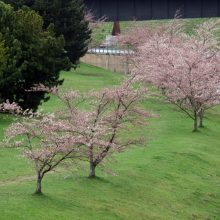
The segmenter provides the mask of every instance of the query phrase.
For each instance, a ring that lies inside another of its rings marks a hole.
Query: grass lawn
[[[158,20],[138,21],[120,21],[121,32],[124,33],[133,26],[142,26],[146,25],[151,27],[155,27],[159,25],[167,23],[172,22],[172,19],[165,19],[163,20]],[[113,27],[113,22],[104,22],[103,24],[98,27],[95,31],[94,36],[94,41],[96,45],[97,45],[101,44],[107,35],[111,35],[111,34]],[[208,20],[208,18],[196,18],[192,19],[180,19],[179,21],[183,24],[184,30],[186,33],[191,34],[193,33],[193,29],[198,25]],[[212,18],[215,19],[217,18]],[[220,36],[220,33],[218,33],[219,34]]]
[[[193,123],[173,106],[167,103],[162,99],[152,97],[141,104],[155,114],[159,114],[160,118],[150,118],[149,126],[143,129],[134,131],[132,135],[140,135],[149,137],[147,145],[140,148],[133,148],[120,155],[116,155],[117,162],[107,165],[117,173],[117,176],[107,175],[99,171],[99,178],[92,180],[87,179],[88,171],[83,169],[76,173],[74,169],[63,172],[58,171],[45,177],[43,184],[44,196],[33,195],[35,188],[34,172],[17,150],[11,149],[0,149],[0,220],[105,220],[170,220],[193,219],[220,220],[220,107],[210,110],[205,119],[206,127],[196,133],[191,132]],[[82,64],[76,71],[62,73],[61,77],[65,79],[64,88],[85,91],[91,89],[97,89],[118,84],[124,75],[109,72],[105,70],[87,65]],[[53,97],[50,101],[42,105],[43,111],[52,111],[60,107],[59,101]],[[10,116],[0,115],[0,134],[2,138],[3,130],[12,120]]]

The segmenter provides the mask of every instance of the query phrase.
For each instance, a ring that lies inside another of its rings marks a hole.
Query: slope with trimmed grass
[[[220,156],[220,111],[219,107],[209,110],[205,119],[206,127],[195,133],[191,132],[192,128],[192,121],[186,117],[173,106],[167,103],[162,98],[152,97],[141,104],[154,113],[161,116],[150,119],[149,126],[144,129],[133,131],[131,135],[140,135],[148,137],[147,145],[139,148],[135,147],[119,155],[114,155],[118,162],[107,165],[116,172],[116,176],[107,175],[99,171],[99,178],[92,180],[86,178],[88,170],[74,171],[75,167],[65,172],[56,172],[45,177],[43,185],[44,196],[37,196],[32,194],[35,188],[34,172],[20,155],[17,149],[0,149],[0,219],[5,220],[35,220],[39,219],[46,220],[73,220],[95,220],[99,219],[108,220],[121,219],[125,220],[172,219],[220,219]],[[109,72],[105,70],[87,65],[81,64],[80,68],[75,71],[61,73],[65,81],[63,88],[85,91],[118,84],[123,76],[118,74]],[[44,104],[41,108],[45,111],[52,111],[60,107],[59,101],[52,97],[50,101]],[[2,136],[2,131],[12,120],[11,116],[0,115]]]
[[[135,26],[140,26],[140,27],[144,26],[155,27],[165,24],[170,23],[168,22],[173,22],[173,19],[165,19],[161,20],[157,20],[137,21],[120,21],[120,25],[122,34],[126,33],[128,30]],[[111,35],[112,30],[113,26],[113,22],[105,22],[98,26],[98,27],[93,34],[94,44],[96,45],[100,45],[105,39],[107,35]],[[179,19],[179,22],[183,25],[183,29],[185,33],[190,34],[190,35],[193,34],[193,29],[200,24],[201,24],[209,19],[207,18],[196,18],[192,19]],[[218,19],[216,18],[211,18],[214,19]],[[220,33],[217,34],[220,35]]]

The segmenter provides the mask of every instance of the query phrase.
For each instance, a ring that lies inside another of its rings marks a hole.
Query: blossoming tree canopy
[[[196,131],[198,126],[197,122],[197,118],[200,117],[200,126],[203,126],[203,115],[205,110],[219,103],[220,97],[219,89],[220,79],[220,52],[215,33],[219,26],[219,20],[210,20],[197,27],[194,36],[188,36],[180,31],[181,27],[178,23],[172,23],[166,28],[158,28],[153,33],[144,31],[137,33],[148,33],[144,34],[140,44],[136,44],[137,40],[134,35],[126,37],[127,39],[135,49],[136,53],[130,57],[135,65],[133,73],[141,80],[144,80],[151,83],[162,90],[168,101],[176,105],[190,117],[194,120],[194,131]]]
[[[145,88],[140,86],[135,89],[132,85],[134,80],[130,79],[125,81],[122,85],[112,88],[106,88],[100,91],[92,91],[85,95],[76,91],[60,92],[58,88],[48,88],[42,85],[33,88],[32,92],[40,91],[49,92],[58,97],[64,103],[64,110],[59,111],[52,114],[36,116],[32,118],[25,118],[19,122],[13,124],[6,130],[6,139],[9,146],[22,147],[24,150],[24,154],[35,166],[37,178],[37,184],[36,193],[42,193],[42,187],[41,185],[44,175],[53,170],[68,159],[76,160],[81,159],[88,161],[90,165],[90,170],[89,177],[95,178],[95,168],[99,165],[114,152],[122,152],[131,145],[143,143],[142,137],[130,138],[122,138],[121,135],[124,132],[129,132],[128,125],[133,126],[138,126],[145,125],[145,119],[151,116],[146,111],[138,107],[137,104],[146,92]],[[81,103],[85,103],[86,108],[82,108]],[[20,135],[21,139],[17,140]]]

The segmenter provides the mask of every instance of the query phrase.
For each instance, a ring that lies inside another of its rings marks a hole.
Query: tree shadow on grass
[[[75,73],[75,74],[83,76],[97,77],[103,77],[103,75],[99,73]]]
[[[64,211],[64,209],[68,210],[72,208],[73,206],[78,207],[78,204],[74,203],[75,202],[71,200],[71,197],[64,197],[59,194],[55,192],[54,193],[53,195],[48,194],[45,192],[46,193],[38,194],[32,194],[32,202],[36,203],[35,205],[39,206],[39,204],[42,208],[44,207],[47,209],[59,211]]]
[[[85,177],[80,177],[80,180],[86,180],[87,182],[98,183],[112,183],[110,181],[103,177],[102,177],[97,176],[93,178]]]

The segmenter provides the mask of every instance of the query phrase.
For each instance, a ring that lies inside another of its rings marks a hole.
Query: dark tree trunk
[[[201,111],[199,113],[199,117],[200,121],[199,126],[200,128],[204,127],[203,122],[204,115],[204,111],[202,108]]]
[[[194,127],[193,132],[196,132],[198,129],[198,116],[196,111],[194,111]]]
[[[36,189],[35,194],[42,194],[42,184],[41,186],[42,182],[42,178],[43,178],[41,174],[39,172],[37,175],[37,185]]]
[[[119,21],[114,21],[112,33],[112,36],[117,36],[121,34],[120,24]]]
[[[94,162],[90,162],[90,169],[89,178],[95,178],[96,177],[95,170],[96,166],[95,166]]]

